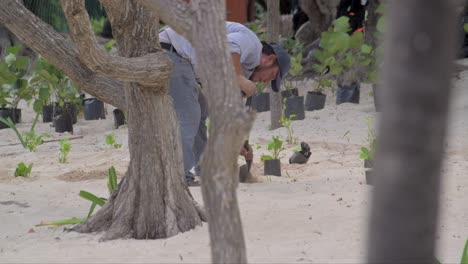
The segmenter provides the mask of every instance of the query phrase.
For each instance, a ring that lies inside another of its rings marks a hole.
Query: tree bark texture
[[[365,42],[369,45],[370,45],[375,48],[379,44],[377,38],[376,40],[377,24],[379,18],[379,14],[376,11],[379,6],[382,2],[379,0],[370,0],[372,1],[368,1],[367,10],[368,14],[367,16],[367,20],[365,23]]]
[[[77,226],[74,230],[80,232],[107,231],[103,239],[131,238],[142,239],[152,239],[169,237],[189,230],[201,224],[202,219],[197,206],[184,182],[180,138],[176,116],[171,99],[167,92],[170,71],[165,66],[161,68],[159,80],[144,81],[154,85],[144,85],[134,82],[128,82],[124,87],[128,108],[128,131],[130,158],[129,168],[116,193],[103,208],[82,225]],[[119,48],[119,61],[124,62],[128,58],[162,57],[167,55],[159,49],[158,28],[159,18],[135,0],[102,0],[113,27],[113,33]],[[92,48],[85,48],[93,41],[85,31],[89,24],[88,14],[79,11],[84,9],[84,0],[61,0],[68,21],[73,39],[82,39],[77,42],[80,58],[88,58],[84,61],[92,60],[90,55]],[[111,76],[116,73],[108,72],[104,66],[102,73]],[[161,63],[167,63],[169,59],[165,58]],[[126,62],[136,62],[130,59]],[[87,42],[82,38],[88,38]]]
[[[280,0],[267,0],[267,40],[270,42],[279,42],[280,11]],[[270,89],[270,129],[273,130],[282,127],[280,120],[282,113],[282,107],[281,94]]]
[[[225,1],[193,0],[194,23],[192,39],[197,55],[197,62],[202,83],[208,97],[210,116],[210,126],[209,137],[202,162],[202,173],[201,180],[203,197],[207,211],[213,263],[247,263],[244,238],[236,192],[239,172],[237,163],[239,152],[253,123],[254,115],[246,111],[239,93],[239,86],[236,81],[231,58],[229,53],[225,46],[226,41],[225,12]]]
[[[455,57],[454,33],[455,25],[455,15],[449,1],[410,0],[412,1],[388,1],[389,15],[385,38],[383,89],[383,110],[379,130],[376,170],[376,185],[372,200],[368,250],[368,263],[384,262],[389,263],[434,263],[435,235],[437,220],[439,188],[444,137],[446,133],[450,85],[451,60]],[[438,19],[434,20],[432,14],[437,14]]]
[[[2,23],[24,43],[62,71],[68,76],[84,91],[100,99],[125,111],[127,108],[126,99],[124,93],[124,83],[93,72],[80,61],[78,52],[73,43],[59,34],[48,25],[29,11],[17,0],[2,0],[2,5],[0,5],[0,22]]]
[[[300,39],[306,40],[305,45],[306,45],[314,41],[320,37],[321,32],[326,31],[329,26],[330,26],[336,15],[336,8],[338,4],[339,0],[304,0],[300,2],[302,10],[306,13],[310,21],[302,26],[305,27],[310,27],[306,30],[304,30],[306,36],[298,37],[298,41]],[[300,34],[301,29],[297,32]]]

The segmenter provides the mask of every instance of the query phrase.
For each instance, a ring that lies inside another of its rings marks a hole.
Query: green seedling
[[[279,121],[283,127],[285,127],[287,131],[287,137],[286,142],[289,144],[295,144],[297,143],[297,139],[298,138],[294,137],[294,131],[292,126],[292,122],[293,120],[296,116],[297,115],[293,114],[288,117],[285,116],[286,104],[286,102],[287,98],[284,98],[283,101],[283,113],[281,117],[280,116],[280,121]]]
[[[349,144],[350,142],[350,140],[348,136],[350,132],[350,130],[349,130],[344,133],[342,138],[345,139]]]
[[[71,145],[68,138],[63,138],[65,139],[60,140],[60,147],[59,152],[60,150],[59,157],[59,162],[61,163],[65,163],[67,162],[67,158],[69,153],[71,149]]]
[[[273,136],[271,141],[269,141],[267,148],[270,152],[271,155],[262,155],[261,157],[261,161],[279,159],[279,154],[285,149],[283,146],[283,141],[276,136]]]
[[[106,145],[108,145],[114,148],[119,148],[123,145],[121,144],[116,143],[115,135],[111,134],[108,135],[106,135],[105,139]]]
[[[80,197],[91,202],[91,206],[89,210],[86,218],[74,218],[56,221],[46,222],[42,222],[35,226],[40,226],[57,225],[55,226],[66,225],[77,224],[85,222],[93,213],[95,209],[98,204],[101,208],[107,200],[106,198],[100,197],[90,192],[81,190],[79,194]],[[117,181],[117,175],[114,167],[111,166],[108,171],[108,180],[107,184],[110,196],[113,192],[117,190],[118,186]]]
[[[104,49],[105,48],[107,52],[110,52],[115,45],[116,43],[117,42],[113,39],[109,41],[104,45]]]
[[[32,126],[29,132],[26,132],[22,135],[20,134],[12,120],[8,117],[7,119],[0,117],[0,122],[2,122],[12,129],[14,131],[22,146],[32,152],[34,152],[38,146],[43,144],[44,143],[43,138],[50,137],[50,135],[46,133],[43,133],[39,135],[35,132],[34,128],[36,123],[39,116],[39,114],[37,114]]]
[[[16,170],[15,171],[15,177],[28,177],[30,175],[33,165],[33,164],[28,165],[30,166],[26,166],[24,162],[20,162],[17,166]]]
[[[376,137],[375,132],[372,125],[372,120],[370,117],[366,117],[366,123],[368,130],[368,135],[367,139],[368,145],[367,147],[362,147],[361,150],[360,158],[364,160],[373,160],[375,156],[377,140]]]

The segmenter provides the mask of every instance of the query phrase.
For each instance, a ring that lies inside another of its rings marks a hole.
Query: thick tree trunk
[[[366,9],[368,13],[367,18],[367,20],[365,26],[365,42],[373,47],[377,47],[378,43],[377,44],[378,40],[376,38],[377,27],[377,23],[379,18],[379,13],[378,15],[376,11],[379,6],[382,2],[379,0],[373,0],[369,1]]]
[[[254,120],[254,116],[250,113],[246,112],[239,94],[239,87],[234,76],[234,71],[230,55],[225,47],[226,39],[225,14],[225,1],[198,0],[200,1],[192,1],[193,5],[198,5],[199,8],[194,10],[196,17],[204,18],[196,21],[196,26],[193,27],[192,43],[196,50],[198,67],[204,70],[200,71],[203,87],[207,90],[210,115],[210,127],[208,143],[203,156],[201,181],[203,197],[207,211],[212,252],[212,263],[247,263],[244,238],[236,192],[239,172],[237,163],[239,152]]]
[[[165,238],[191,229],[201,224],[202,219],[183,179],[182,159],[179,134],[176,116],[172,105],[172,101],[167,92],[170,71],[162,71],[158,81],[141,80],[145,83],[155,83],[150,86],[130,82],[124,86],[128,105],[128,115],[130,163],[126,176],[104,208],[82,225],[77,226],[74,230],[80,232],[91,232],[107,230],[103,239],[131,238],[146,239]],[[158,53],[159,41],[156,32],[159,19],[135,0],[102,0],[113,27],[113,33],[119,48],[119,53],[123,58],[142,57],[150,53]],[[89,25],[83,0],[61,0],[74,38],[86,38]],[[82,39],[79,50],[83,53],[93,48],[85,49],[86,43]],[[115,74],[104,69],[105,74]],[[82,58],[90,55],[80,54]],[[81,19],[75,20],[79,15]]]
[[[280,11],[279,0],[267,0],[267,40],[270,42],[279,42]],[[282,107],[281,94],[270,89],[270,121],[271,119],[270,128],[273,130],[281,127],[280,119],[282,115]]]
[[[383,106],[382,119],[380,123],[376,170],[376,188],[373,192],[368,251],[368,263],[434,263],[435,235],[437,219],[440,175],[444,137],[446,132],[450,85],[450,76],[451,60],[454,56],[455,47],[454,43],[455,15],[448,1],[411,0],[413,1],[389,1],[388,32],[385,37],[385,58],[382,98],[386,99]],[[437,21],[429,14],[437,14]]]
[[[336,15],[336,8],[338,4],[339,0],[304,0],[300,2],[302,10],[308,15],[309,22],[305,23],[298,31],[296,34],[296,38],[301,42],[306,45],[314,41],[320,37],[321,32],[326,31],[329,26],[330,26]]]

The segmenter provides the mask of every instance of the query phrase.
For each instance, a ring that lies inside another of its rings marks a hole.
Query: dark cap
[[[276,77],[276,79],[271,82],[271,86],[274,91],[277,92],[280,90],[281,80],[286,77],[291,67],[290,55],[288,53],[284,48],[279,45],[275,43],[269,43],[269,44],[273,49],[275,53],[278,63],[279,67],[279,71]]]

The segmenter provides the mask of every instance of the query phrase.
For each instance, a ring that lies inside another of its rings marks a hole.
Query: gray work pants
[[[168,53],[173,62],[173,70],[170,77],[169,88],[169,93],[173,100],[174,106],[178,119],[183,151],[184,165],[184,170],[186,179],[193,179],[194,177],[190,171],[193,167],[197,166],[205,146],[207,138],[206,127],[205,122],[208,114],[206,100],[201,92],[191,63],[173,51]]]

